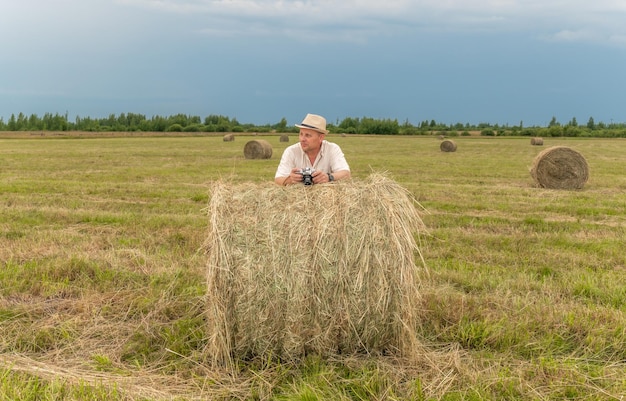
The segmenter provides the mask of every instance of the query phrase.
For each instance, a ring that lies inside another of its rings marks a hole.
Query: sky
[[[12,114],[67,114],[71,122],[78,117],[104,118],[112,114],[137,113],[147,117],[183,114],[198,116],[221,115],[256,125],[277,124],[283,117],[291,124],[299,123],[307,113],[321,114],[334,124],[348,118],[395,119],[417,125],[421,122],[546,126],[554,117],[563,124],[575,118],[582,126],[592,117],[596,123],[626,122],[626,0],[130,0],[2,0],[0,7],[0,116],[6,123]]]

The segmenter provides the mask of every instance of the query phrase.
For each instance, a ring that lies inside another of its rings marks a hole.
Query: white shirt
[[[321,145],[320,150],[312,166],[309,158],[302,149],[299,142],[286,148],[283,154],[274,178],[289,176],[293,168],[301,168],[310,167],[316,170],[320,170],[326,173],[333,173],[337,171],[350,170],[349,166],[339,145],[324,140]]]

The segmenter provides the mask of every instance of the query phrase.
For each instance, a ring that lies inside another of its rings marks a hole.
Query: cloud
[[[528,32],[528,36],[548,40],[594,42],[610,44],[623,44],[620,38],[626,35],[626,3],[619,0],[599,0],[592,2],[585,0],[385,0],[269,0],[116,0],[119,5],[187,17],[194,20],[193,26],[198,34],[220,37],[238,37],[275,36],[304,40],[359,42],[382,36],[404,36],[419,32]]]
[[[45,41],[47,37],[58,36],[78,40],[82,37],[98,40],[97,33],[120,38],[148,33],[171,30],[191,32],[199,37],[232,38],[273,37],[308,42],[364,43],[377,38],[393,37],[398,38],[437,33],[486,33],[519,32],[529,37],[547,41],[594,42],[617,46],[623,45],[623,38],[626,34],[626,3],[622,0],[472,0],[183,0],[92,0],[59,0],[52,2],[41,0],[24,0],[0,5],[0,44],[9,49],[15,48],[14,33],[20,34],[20,38]]]
[[[568,30],[563,30],[553,34],[545,36],[546,40],[558,42],[593,42],[598,41],[602,39],[601,35],[597,32],[593,32],[588,30],[580,30],[576,31]]]
[[[117,3],[127,5],[145,7],[168,12],[175,12],[185,14],[214,12],[222,14],[243,15],[253,15],[257,17],[296,17],[318,19],[332,18],[337,16],[341,17],[347,14],[354,14],[359,15],[373,13],[391,14],[402,12],[411,6],[411,2],[406,0],[388,0],[384,2],[368,0],[346,0],[339,2],[332,0],[187,0],[183,1],[171,0],[118,0]]]
[[[621,46],[626,47],[626,34],[621,34],[623,35],[613,35],[609,37],[609,42]]]

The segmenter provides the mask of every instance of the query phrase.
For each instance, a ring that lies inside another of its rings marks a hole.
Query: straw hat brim
[[[318,128],[310,126],[295,124],[296,127],[301,128],[314,130],[320,133],[324,134],[328,134],[330,132],[327,130],[325,130]]]

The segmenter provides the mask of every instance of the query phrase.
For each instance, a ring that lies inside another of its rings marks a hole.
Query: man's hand
[[[327,174],[319,170],[316,170],[312,175],[314,185],[315,184],[327,183],[331,181],[329,179],[328,174]]]
[[[301,173],[301,169],[299,168],[293,168],[290,173],[289,177],[288,178],[288,182],[291,184],[301,182],[303,181],[303,177]]]

